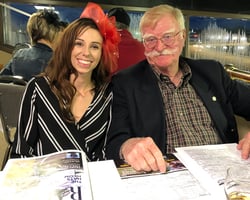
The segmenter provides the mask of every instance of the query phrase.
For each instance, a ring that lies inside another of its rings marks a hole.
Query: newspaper
[[[237,143],[232,143],[228,144],[208,145],[199,146],[195,146],[185,147],[176,148],[177,153],[176,155],[185,165],[189,170],[199,181],[207,190],[219,198],[216,198],[220,200],[226,199],[224,188],[224,183],[227,169],[231,167],[238,167],[240,171],[241,167],[248,167],[250,172],[250,158],[244,161],[241,157],[240,152],[236,147]]]

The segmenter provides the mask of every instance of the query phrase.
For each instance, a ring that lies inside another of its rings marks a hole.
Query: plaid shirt
[[[192,75],[191,70],[187,63],[181,60],[180,64],[180,68],[183,72],[183,76],[180,83],[177,88],[170,80],[169,77],[161,74],[157,69],[153,67],[153,70],[157,77],[159,86],[162,93],[163,100],[165,109],[166,123],[166,129],[167,137],[166,145],[167,153],[175,152],[175,147],[190,146],[198,145],[215,144],[221,143],[220,139],[208,112],[202,101],[193,88],[189,82]]]

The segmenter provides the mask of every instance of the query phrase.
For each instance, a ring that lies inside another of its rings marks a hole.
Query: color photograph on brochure
[[[137,171],[132,167],[129,165],[125,163],[123,164],[121,164],[117,169],[122,179],[129,178],[144,176],[154,175],[159,174],[163,174],[159,172],[153,172]],[[187,169],[183,163],[173,154],[168,154],[165,158],[165,160],[168,164],[166,173],[169,173]]]

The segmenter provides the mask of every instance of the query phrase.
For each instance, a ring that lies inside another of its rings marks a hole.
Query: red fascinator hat
[[[109,19],[105,14],[102,8],[97,4],[90,2],[86,5],[86,6],[82,13],[81,12],[80,18],[90,18],[94,20],[98,27],[100,32],[103,37],[104,40],[103,45],[103,60],[104,64],[111,73],[115,71],[117,67],[118,60],[119,54],[118,49],[118,45],[120,41],[120,36],[115,26],[115,19]]]

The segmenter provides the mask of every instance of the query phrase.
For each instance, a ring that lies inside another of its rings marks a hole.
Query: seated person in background
[[[238,81],[232,80],[219,62],[212,60],[195,60],[187,58],[181,56],[187,34],[185,28],[184,18],[181,10],[167,5],[158,5],[146,11],[140,21],[140,29],[143,39],[147,60],[141,62],[134,66],[115,74],[112,79],[113,93],[113,115],[106,148],[107,158],[116,160],[122,159],[137,170],[152,171],[158,171],[165,172],[166,164],[162,157],[168,153],[173,153],[177,147],[239,142],[236,123],[234,115],[239,115],[250,121],[250,87]],[[241,158],[248,159],[250,151],[250,133],[249,131],[237,146],[241,151]]]
[[[89,160],[100,160],[105,159],[103,148],[106,140],[106,135],[110,124],[111,112],[112,93],[109,86],[110,77],[113,70],[117,66],[117,62],[119,35],[116,30],[115,25],[110,22],[101,8],[95,4],[88,4],[84,10],[81,17],[68,25],[59,41],[52,58],[42,74],[31,79],[28,83],[21,105],[19,118],[14,143],[12,149],[11,158],[37,156],[68,149],[77,149],[85,152]]]
[[[67,22],[60,21],[59,16],[55,12],[48,10],[43,10],[32,14],[29,19],[27,23],[27,32],[30,38],[31,42],[31,48],[24,48],[19,50],[14,54],[12,59],[6,64],[0,73],[0,75],[18,75],[23,77],[27,82],[34,76],[42,72],[50,59],[52,55],[54,47],[59,36],[67,25]]]
[[[122,8],[112,8],[112,9],[108,11],[108,16],[111,17],[115,17],[116,21],[116,26],[119,33],[121,37],[121,41],[118,46],[119,50],[118,67],[117,71],[128,67],[133,65],[140,61],[145,59],[144,51],[144,47],[142,43],[133,37],[131,33],[129,31],[130,21],[130,17],[126,11]]]

